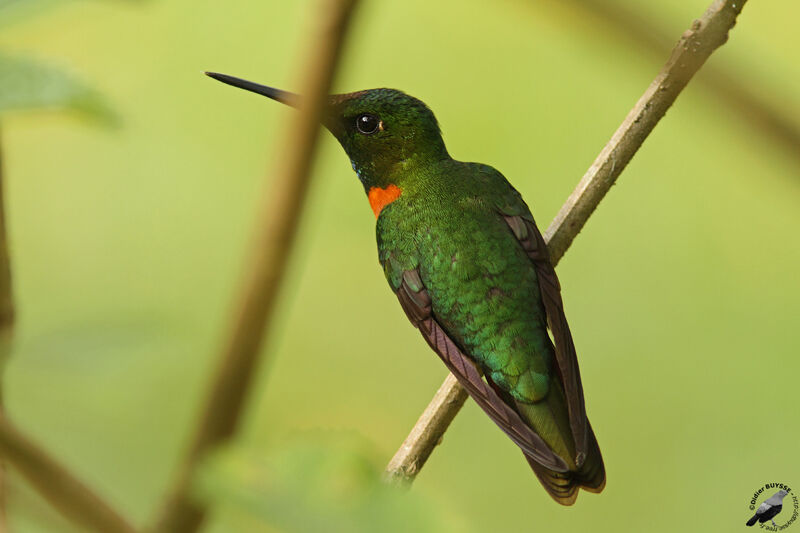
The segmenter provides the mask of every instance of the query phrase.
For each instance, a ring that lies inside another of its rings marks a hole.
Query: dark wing
[[[469,394],[489,416],[524,452],[548,468],[560,472],[567,472],[567,466],[561,458],[554,454],[541,437],[530,428],[513,408],[506,404],[494,389],[483,378],[475,364],[466,356],[435,319],[432,312],[431,298],[420,277],[418,269],[404,271],[396,294],[410,321],[419,329],[430,346],[439,356]]]
[[[782,505],[775,505],[777,506],[772,506],[765,510],[759,517],[759,521],[763,523],[774,518],[778,514],[779,514],[782,509]]]
[[[557,369],[562,381],[567,402],[571,429],[576,445],[576,464],[581,467],[588,450],[588,425],[582,386],[575,348],[569,327],[565,316],[558,278],[552,265],[545,241],[535,224],[532,217],[521,215],[503,215],[506,222],[534,265],[537,275],[542,299],[555,346]]]

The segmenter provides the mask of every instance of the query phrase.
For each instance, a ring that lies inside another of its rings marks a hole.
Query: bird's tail
[[[749,520],[746,523],[747,526],[751,526],[755,525],[758,520],[758,515],[756,514]]]
[[[605,486],[606,480],[603,460],[594,434],[589,425],[590,431],[588,435],[589,445],[587,457],[581,467],[574,471],[558,472],[551,470],[539,463],[533,458],[526,455],[529,464],[544,487],[553,499],[560,504],[568,506],[573,504],[577,498],[579,488],[595,493],[601,492]]]
[[[533,458],[526,455],[526,459],[544,487],[554,500],[563,505],[572,505],[576,500],[579,488],[596,493],[601,492],[605,485],[605,471],[602,456],[592,428],[587,419],[587,454],[581,465],[577,466],[575,460],[576,452],[571,430],[567,406],[562,387],[558,381],[552,381],[548,395],[544,400],[533,404],[514,403],[522,416],[543,439],[552,450],[566,462],[569,471],[563,472],[556,472],[542,465]]]

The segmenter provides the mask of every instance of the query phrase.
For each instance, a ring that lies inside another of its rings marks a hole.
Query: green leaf
[[[36,16],[43,12],[48,10],[53,7],[64,4],[64,1],[52,0],[0,0],[0,28],[22,22],[31,17]]]
[[[79,112],[85,116],[107,122],[115,122],[117,118],[99,93],[65,71],[48,65],[23,58],[0,54],[0,115],[13,111],[37,109],[65,109]]]
[[[247,452],[240,449],[230,449],[213,457],[201,472],[198,488],[200,498],[220,505],[227,511],[245,512],[280,531],[288,533],[311,533],[321,531],[329,533],[371,533],[377,531],[384,533],[465,531],[464,524],[444,512],[442,504],[423,498],[421,494],[385,484],[381,480],[381,469],[365,450],[364,443],[352,438],[332,438],[328,435],[317,436],[313,439],[296,440],[285,447],[265,453]]]

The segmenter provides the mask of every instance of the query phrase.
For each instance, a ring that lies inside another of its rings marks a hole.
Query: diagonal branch
[[[158,531],[180,533],[197,531],[204,519],[207,509],[191,498],[191,482],[198,465],[208,452],[229,440],[237,429],[251,382],[257,368],[259,353],[265,338],[291,250],[310,179],[310,171],[317,140],[321,115],[338,62],[343,43],[357,0],[326,0],[321,2],[317,37],[308,52],[302,73],[302,99],[298,116],[293,116],[273,172],[272,188],[259,215],[256,237],[252,244],[251,256],[237,296],[237,304],[208,397],[188,455],[179,472],[176,484],[155,526]]]
[[[733,107],[745,119],[750,121],[752,126],[760,129],[784,146],[790,156],[794,157],[796,162],[800,162],[800,125],[782,110],[776,107],[753,91],[746,77],[738,78],[735,72],[718,64],[705,66],[697,82],[703,83],[714,95],[722,105]],[[650,54],[661,57],[673,42],[662,26],[624,2],[604,0],[570,0],[572,4],[608,27],[617,36],[627,39]]]
[[[105,532],[133,533],[135,529],[119,514],[62,466],[18,431],[4,416],[0,416],[0,456],[13,466],[62,514],[67,518],[90,531]]]
[[[716,49],[725,43],[746,0],[715,0],[700,19],[695,21],[681,37],[667,62],[625,119],[590,167],[544,234],[553,264],[558,262],[617,178],[689,81]],[[386,480],[411,483],[425,463],[467,398],[467,394],[453,376],[449,375],[388,465],[385,474]]]
[[[11,272],[6,225],[4,190],[5,186],[3,173],[4,167],[1,132],[0,133],[0,416],[4,415],[5,408],[4,393],[5,389],[4,384],[5,367],[11,352],[12,339],[14,320],[14,308],[12,294]],[[4,462],[0,461],[0,533],[7,530],[6,504],[7,496],[7,479]]]
[[[0,532],[7,531],[6,509],[7,481],[6,462],[16,468],[44,497],[53,506],[68,519],[90,531],[131,533],[136,530],[126,519],[93,492],[65,468],[18,431],[5,417],[3,398],[4,387],[2,382],[6,363],[10,354],[14,320],[10,260],[6,227],[3,174],[4,165],[3,154],[0,146]]]

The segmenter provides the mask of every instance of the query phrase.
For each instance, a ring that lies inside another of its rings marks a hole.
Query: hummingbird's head
[[[398,90],[382,88],[331,96],[329,106],[324,125],[338,140],[351,160],[353,166],[362,182],[377,185],[405,166],[439,160],[448,156],[435,116],[423,102]]]
[[[324,126],[335,136],[349,157],[353,167],[366,189],[376,186],[383,186],[396,180],[396,175],[409,166],[439,160],[448,157],[437,121],[431,110],[421,101],[398,90],[383,88],[330,96],[322,121]],[[206,73],[211,77],[228,84],[266,96],[274,100],[296,107],[300,97],[294,94],[222,74]]]

